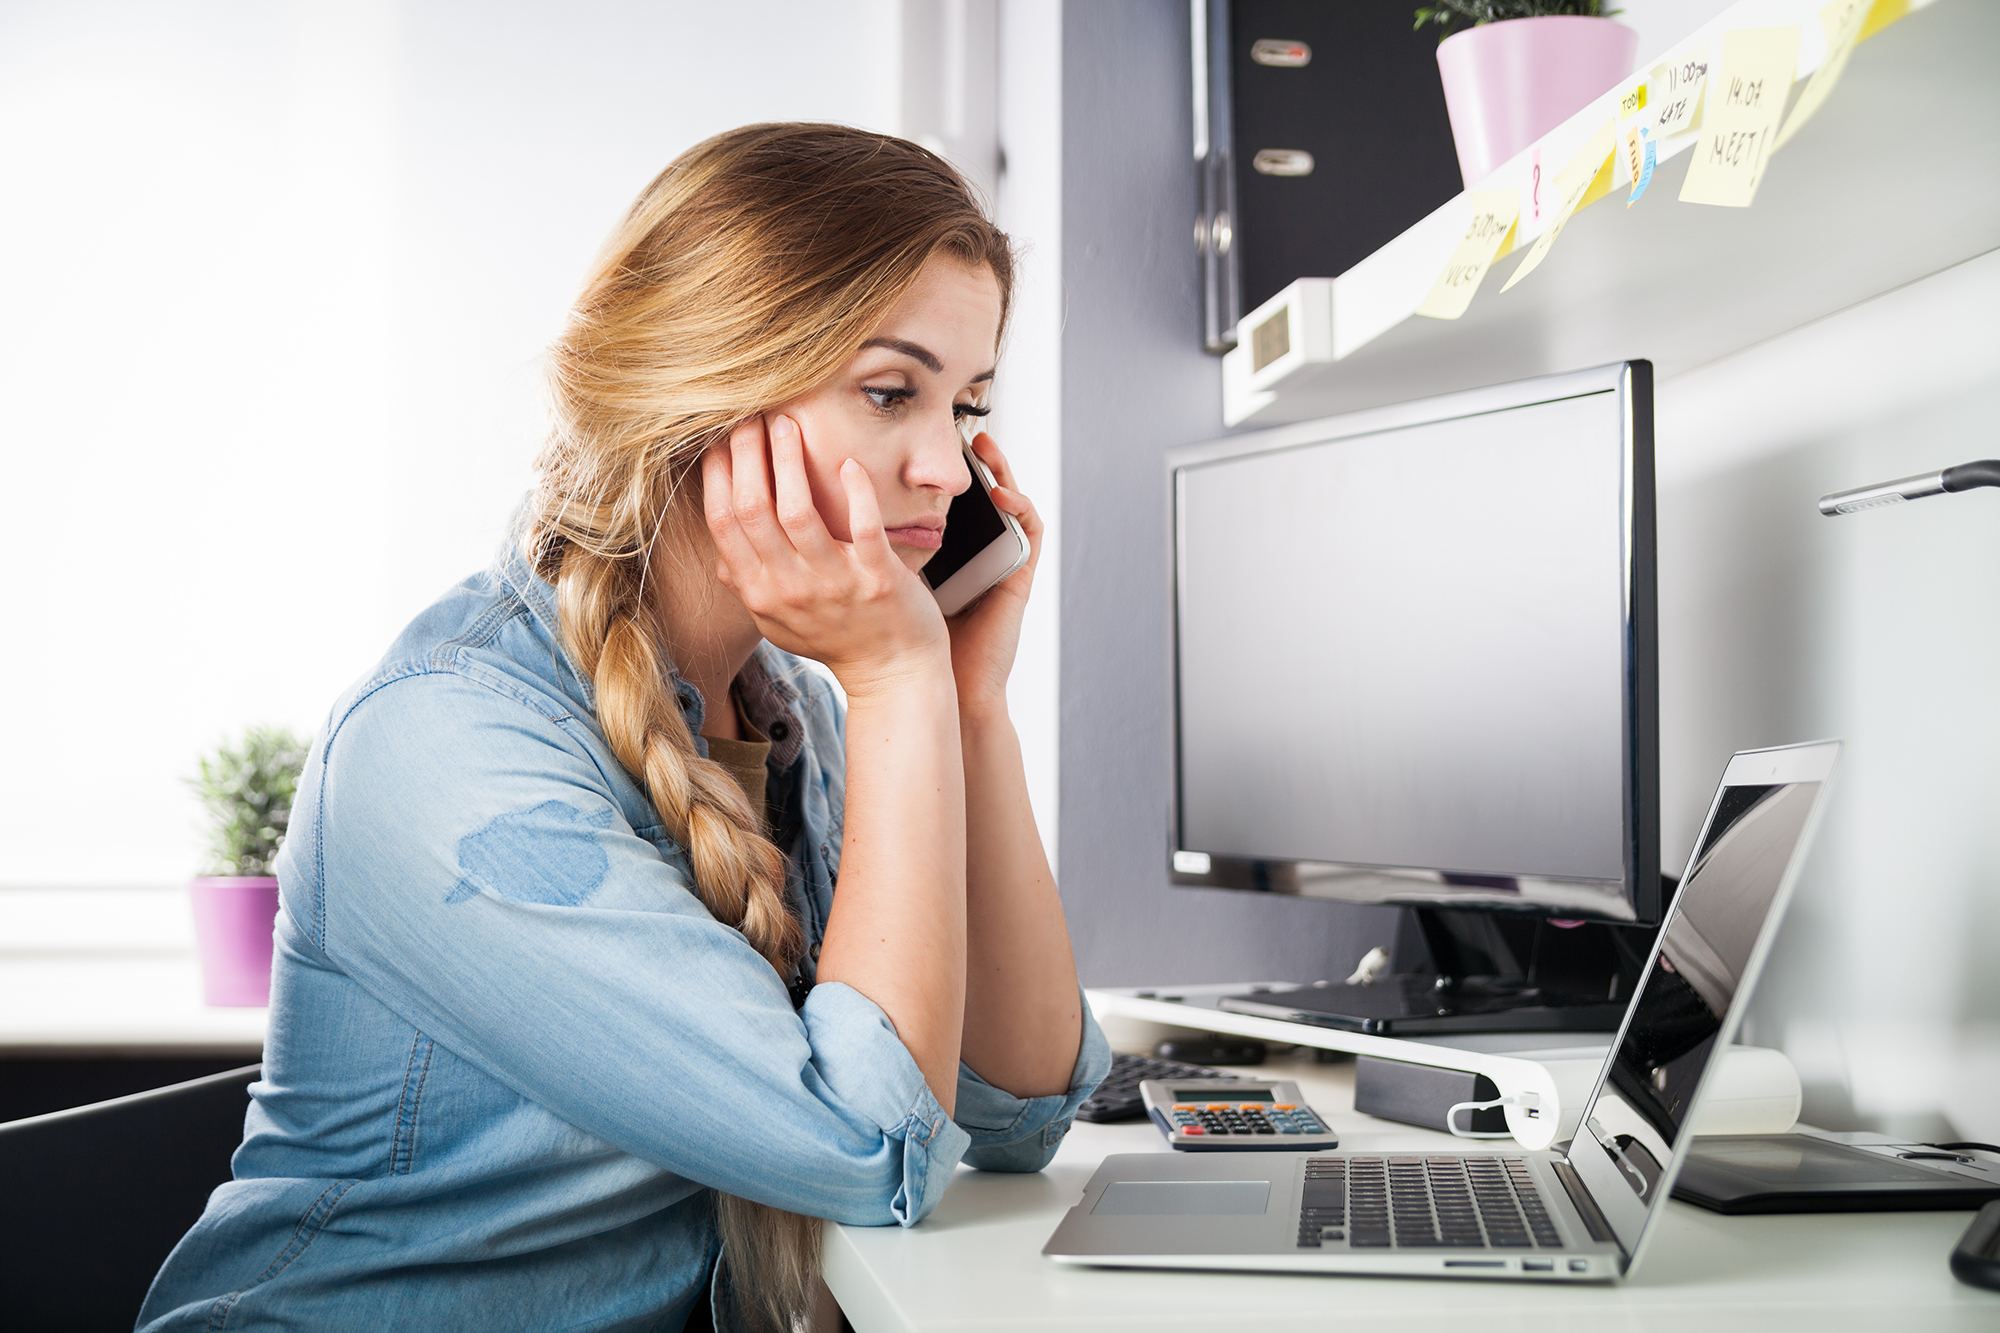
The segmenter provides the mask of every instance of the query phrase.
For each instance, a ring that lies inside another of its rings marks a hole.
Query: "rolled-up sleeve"
[[[992,1086],[964,1064],[960,1064],[955,1119],[969,1138],[970,1146],[962,1151],[965,1163],[989,1171],[1032,1172],[1041,1170],[1051,1160],[1074,1119],[1077,1109],[1108,1073],[1113,1059],[1107,1042],[1085,1002],[1082,1011],[1082,1036],[1068,1089],[1063,1093],[1022,1099]]]
[[[816,1071],[834,1097],[869,1116],[888,1138],[903,1141],[902,1188],[888,1201],[892,1221],[908,1227],[935,1208],[972,1139],[943,1110],[885,1014],[870,1000],[843,983],[831,982],[814,987],[802,1011]],[[961,1065],[960,1097],[964,1095],[966,1073]]]

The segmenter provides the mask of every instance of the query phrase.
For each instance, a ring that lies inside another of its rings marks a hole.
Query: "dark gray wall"
[[[1170,775],[1164,451],[1222,434],[1219,363],[1200,351],[1199,269],[1191,237],[1198,195],[1191,145],[1190,40],[1186,0],[1075,0],[1065,6],[1063,41],[1063,378],[1060,878],[1082,978],[1087,985],[1343,977],[1369,947],[1392,942],[1395,912],[1169,887],[1166,818]],[[1270,726],[1280,727],[1292,664],[1273,663]]]

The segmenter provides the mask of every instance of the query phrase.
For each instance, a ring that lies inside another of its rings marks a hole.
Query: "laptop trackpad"
[[[1260,1215],[1266,1212],[1270,1181],[1122,1181],[1109,1184],[1091,1211],[1092,1215]]]

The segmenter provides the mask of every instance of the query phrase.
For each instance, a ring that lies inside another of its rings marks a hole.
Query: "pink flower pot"
[[[1495,169],[1615,85],[1631,71],[1638,38],[1636,31],[1604,17],[1551,16],[1509,20],[1476,26],[1454,34],[1439,45],[1437,54],[1448,111],[1465,186],[1471,189]]]
[[[273,930],[279,902],[278,880],[266,877],[198,877],[189,886],[204,983],[205,1002],[210,1006],[255,1007],[268,1006],[273,948]]]

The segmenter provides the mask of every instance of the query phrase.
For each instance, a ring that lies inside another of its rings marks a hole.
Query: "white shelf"
[[[1920,5],[1858,46],[1834,94],[1791,142],[1773,156],[1752,208],[1683,204],[1677,198],[1697,133],[1670,139],[1645,196],[1628,211],[1622,187],[1574,215],[1540,268],[1509,292],[1498,290],[1542,228],[1523,216],[1511,256],[1496,261],[1465,315],[1454,322],[1414,315],[1453,250],[1471,208],[1462,194],[1337,279],[1303,278],[1241,321],[1244,342],[1223,360],[1225,418],[1229,424],[1276,424],[1631,358],[1650,359],[1664,379],[2000,247],[2000,122],[1991,114],[2000,57],[2000,5],[1988,0],[1938,0]],[[1743,0],[1671,52],[1707,47],[1715,71],[1725,30],[1797,24],[1802,32],[1795,96],[1823,55],[1817,0]],[[1536,160],[1551,179],[1616,109],[1618,97],[1647,80],[1650,64],[1494,173],[1480,188],[1524,188]],[[1248,330],[1288,297],[1326,326],[1305,331],[1315,353],[1268,389],[1252,386]]]

